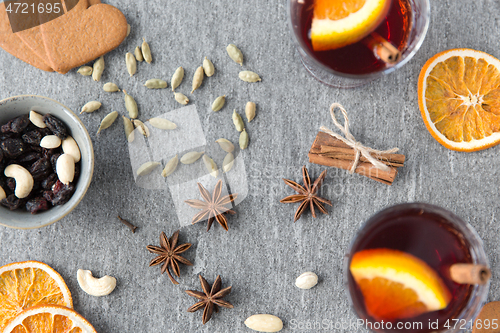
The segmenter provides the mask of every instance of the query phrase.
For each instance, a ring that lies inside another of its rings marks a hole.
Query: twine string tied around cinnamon
[[[396,148],[383,151],[364,146],[361,142],[357,141],[351,133],[349,127],[349,119],[346,111],[342,105],[338,103],[333,103],[330,108],[330,114],[334,124],[342,133],[344,137],[324,126],[320,126],[320,130],[343,142],[352,148],[356,151],[355,159],[349,172],[354,173],[360,161],[361,155],[367,159],[375,168],[386,171],[390,169],[387,165],[379,161],[381,158],[380,154],[389,154],[397,152],[400,149]],[[336,108],[339,108],[343,115],[344,119],[344,127],[337,120],[334,112]]]

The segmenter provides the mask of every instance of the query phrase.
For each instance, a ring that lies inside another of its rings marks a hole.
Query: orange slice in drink
[[[311,31],[311,39],[314,52],[340,48],[358,42],[376,29],[380,24],[387,14],[392,0],[315,0],[314,4],[313,17]]]
[[[407,253],[395,250],[385,249],[371,249],[355,253],[351,261],[350,270],[363,295],[367,313],[376,320],[382,320],[391,321],[397,319],[411,318],[427,312],[436,311],[446,308],[451,299],[451,295],[441,279],[433,269],[420,259]]]
[[[76,333],[96,333],[96,332],[92,325],[82,316],[70,308],[56,305],[42,305],[31,308],[20,313],[14,318],[2,332],[3,333]]]
[[[446,148],[453,150],[469,152],[485,149],[500,143],[500,61],[487,53],[470,49],[452,49],[437,54],[426,62],[420,73],[418,87],[419,106],[425,125],[433,137]]]
[[[61,276],[49,266],[43,263],[35,261],[27,261],[10,264],[0,267],[0,331],[17,315],[22,311],[31,307],[42,304],[55,304],[72,308],[72,298],[69,290]]]

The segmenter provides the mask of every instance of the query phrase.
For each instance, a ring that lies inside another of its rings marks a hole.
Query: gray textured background
[[[500,298],[498,255],[499,228],[495,220],[500,214],[498,203],[498,147],[470,154],[449,151],[436,142],[426,130],[417,106],[417,77],[424,62],[437,52],[456,47],[469,47],[485,51],[498,58],[500,2],[492,0],[433,0],[431,25],[423,46],[411,62],[396,73],[363,87],[351,90],[339,90],[319,84],[302,66],[288,31],[285,0],[123,1],[107,0],[123,11],[132,27],[131,34],[120,47],[106,56],[106,69],[101,82],[97,83],[72,71],[66,75],[41,72],[0,51],[0,98],[29,93],[54,98],[76,111],[89,100],[100,100],[104,105],[98,113],[80,116],[92,135],[95,151],[94,179],[84,200],[69,216],[53,225],[39,230],[23,231],[0,228],[1,264],[30,259],[46,262],[62,274],[73,294],[75,309],[87,317],[99,332],[245,332],[244,319],[255,313],[272,313],[283,319],[286,332],[291,332],[290,321],[348,320],[356,318],[349,307],[342,279],[343,256],[358,227],[370,216],[384,207],[402,202],[424,201],[450,209],[473,225],[483,239],[495,276],[491,284],[490,301]],[[212,59],[217,70],[190,99],[198,108],[208,142],[223,136],[236,142],[237,136],[230,118],[233,108],[243,111],[246,100],[256,101],[259,113],[248,129],[251,139],[249,149],[244,152],[249,182],[250,195],[237,209],[238,215],[230,218],[230,230],[226,233],[217,225],[207,234],[203,224],[181,229],[181,240],[194,243],[185,256],[194,262],[194,267],[181,267],[180,286],[173,286],[166,275],[161,276],[158,267],[147,268],[152,256],[145,248],[149,243],[157,245],[160,231],[170,234],[177,229],[178,223],[169,192],[141,189],[135,185],[121,123],[113,125],[98,138],[94,134],[102,117],[113,109],[125,114],[122,94],[109,95],[103,92],[102,84],[111,80],[135,96],[140,108],[140,119],[146,119],[179,107],[169,91],[149,91],[141,85],[152,76],[169,79],[178,65],[186,68],[186,79],[179,90],[189,95],[192,74],[205,55]],[[307,152],[321,124],[329,125],[328,108],[332,102],[341,102],[350,113],[353,134],[361,141],[381,149],[397,146],[407,157],[407,163],[391,187],[342,171],[328,169],[326,196],[334,202],[329,215],[313,219],[309,213],[294,225],[292,218],[296,206],[279,204],[279,199],[293,192],[282,183],[282,177],[300,180],[300,166],[309,165],[312,178],[316,178],[324,167],[308,164]],[[184,289],[199,289],[197,273],[202,273],[211,283],[218,273],[222,276],[224,286],[233,285],[233,292],[227,299],[236,306],[232,311],[224,309],[203,327],[200,312],[192,315],[185,310],[196,301],[184,293]],[[90,269],[98,276],[108,274],[117,277],[118,286],[110,296],[98,298],[87,295],[77,286],[76,275],[77,268]],[[150,41],[154,62],[150,65],[140,64],[136,75],[130,78],[125,69],[124,54],[139,45],[143,36]],[[230,43],[238,44],[245,56],[245,67],[261,74],[263,83],[250,85],[238,80],[239,67],[226,56],[225,46]],[[320,275],[320,285],[307,292],[294,287],[295,278],[308,269]],[[214,98],[223,94],[228,94],[227,106],[217,114],[207,112]],[[117,212],[134,222],[140,228],[134,235],[115,219]]]

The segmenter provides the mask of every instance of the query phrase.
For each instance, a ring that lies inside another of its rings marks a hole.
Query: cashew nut
[[[62,149],[65,154],[69,154],[70,155],[74,158],[75,162],[76,163],[80,161],[81,155],[80,150],[77,143],[76,142],[71,136],[68,136],[67,138],[62,141]]]
[[[57,159],[56,166],[56,172],[59,179],[63,184],[68,185],[73,181],[75,172],[75,160],[71,155],[67,154],[63,154]]]
[[[43,137],[40,142],[40,146],[47,149],[53,149],[59,147],[61,144],[61,139],[55,135],[47,135]]]
[[[116,285],[116,279],[113,277],[107,275],[98,279],[92,276],[92,272],[90,270],[86,270],[78,269],[77,274],[77,279],[80,286],[82,290],[89,294],[93,296],[104,296],[109,294],[115,289]]]
[[[6,198],[6,194],[3,188],[0,186],[0,200],[2,200]]]
[[[29,114],[29,118],[32,123],[39,128],[45,128],[47,127],[43,120],[43,116],[40,114],[32,110],[31,110]]]
[[[6,177],[11,177],[15,179],[16,186],[15,189],[15,196],[21,199],[27,197],[31,192],[33,188],[34,182],[33,178],[29,171],[21,166],[16,164],[11,164],[5,168],[4,173]]]

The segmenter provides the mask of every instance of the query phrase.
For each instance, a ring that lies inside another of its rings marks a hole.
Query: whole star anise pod
[[[210,229],[214,220],[215,219],[228,232],[228,225],[225,213],[232,214],[236,213],[232,210],[229,209],[225,206],[232,202],[237,198],[237,194],[233,194],[224,196],[221,196],[222,190],[222,180],[219,180],[216,185],[212,195],[199,183],[197,184],[202,197],[204,201],[194,199],[184,201],[191,207],[203,210],[193,217],[192,224],[195,224],[208,218],[207,233]]]
[[[151,260],[149,266],[155,266],[163,263],[161,270],[162,275],[166,271],[173,284],[179,284],[173,277],[170,272],[169,267],[171,268],[176,276],[180,278],[179,262],[186,265],[190,266],[193,264],[188,260],[179,255],[190,248],[192,244],[187,243],[177,246],[179,231],[178,229],[169,240],[164,232],[161,233],[160,238],[160,247],[151,245],[147,246],[147,250],[159,256]]]
[[[316,219],[315,206],[323,213],[329,215],[323,204],[332,205],[330,201],[318,196],[318,192],[326,175],[326,170],[324,170],[312,185],[307,168],[303,165],[302,170],[304,183],[304,187],[291,180],[283,179],[284,182],[298,193],[293,195],[288,196],[279,201],[282,203],[292,203],[301,202],[301,203],[296,212],[294,218],[294,223],[298,220],[307,207],[309,207],[314,218]]]
[[[205,279],[200,275],[199,276],[200,281],[203,291],[204,292],[200,292],[191,290],[186,290],[187,294],[200,300],[200,301],[196,303],[187,310],[189,312],[195,312],[203,308],[204,308],[202,320],[204,324],[210,320],[212,315],[213,311],[218,312],[218,307],[221,306],[227,308],[233,308],[232,304],[222,299],[231,292],[231,286],[225,288],[221,290],[221,285],[222,285],[220,276],[218,275],[214,283],[211,288]]]

